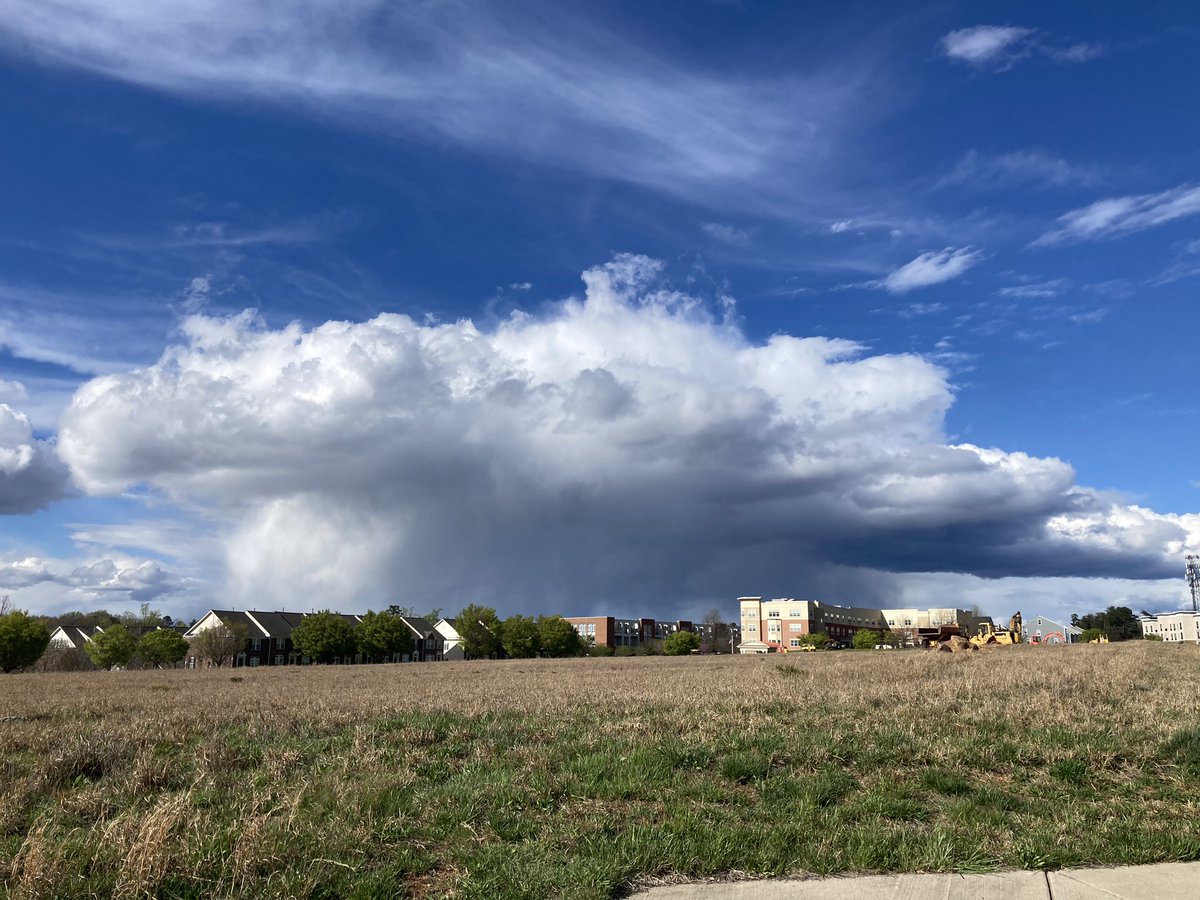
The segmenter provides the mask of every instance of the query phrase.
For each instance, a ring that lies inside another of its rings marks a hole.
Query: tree
[[[245,625],[241,623],[228,624],[223,622],[199,632],[191,641],[191,648],[197,657],[207,661],[211,666],[219,667],[228,662],[232,662],[237,653],[242,651],[247,641],[247,630]]]
[[[553,657],[577,656],[583,649],[583,641],[573,625],[558,615],[538,616],[537,626],[541,651],[545,655]]]
[[[188,641],[177,630],[164,628],[147,633],[141,640],[138,650],[139,654],[145,662],[157,667],[172,666],[182,660],[187,654],[189,647]]]
[[[500,637],[500,620],[493,608],[469,603],[455,619],[455,628],[461,637],[464,654],[470,658],[491,658],[497,655],[502,647]]]
[[[152,609],[150,603],[142,602],[138,613],[127,612],[119,614],[118,620],[123,624],[141,626],[148,628],[155,628],[163,624],[164,618],[157,610]]]
[[[138,639],[119,623],[110,626],[103,631],[92,636],[91,640],[85,644],[85,650],[93,662],[99,669],[106,670],[116,667],[126,667],[138,649]]]
[[[117,617],[105,610],[96,610],[91,612],[75,611],[69,611],[53,617],[44,617],[43,620],[51,630],[60,626],[67,626],[85,628],[98,626],[104,628],[119,621]]]
[[[703,620],[709,639],[708,652],[719,653],[726,653],[731,652],[730,641],[730,630],[728,625],[724,622],[720,612],[717,608],[710,608],[706,613]]]
[[[878,644],[882,643],[882,635],[880,632],[868,629],[860,629],[855,632],[852,638],[852,646],[856,649],[872,649]]]
[[[680,630],[668,636],[663,642],[663,651],[665,655],[670,656],[688,655],[700,647],[700,636],[690,631]]]
[[[515,614],[502,622],[500,630],[501,642],[506,658],[528,658],[537,656],[540,646],[540,631],[537,623],[533,618]]]
[[[374,659],[390,659],[396,654],[410,653],[414,643],[412,631],[399,615],[388,612],[376,612],[370,611],[362,617],[362,622],[357,631],[357,644],[359,651],[366,657]]]
[[[1095,629],[1106,634],[1109,640],[1114,642],[1141,638],[1142,634],[1140,623],[1130,608],[1122,606],[1110,606],[1103,612],[1092,613],[1082,616],[1074,613],[1071,618],[1071,624],[1084,630]]]
[[[1157,634],[1150,633],[1144,635],[1144,639],[1150,641],[1157,641],[1161,642],[1163,639],[1161,635]]]
[[[0,671],[7,673],[24,669],[34,664],[45,651],[49,643],[50,633],[46,626],[20,610],[7,610],[9,603],[7,595],[0,603],[6,612],[0,613]]]
[[[304,616],[302,623],[292,633],[292,642],[300,653],[318,663],[330,663],[336,658],[352,657],[355,652],[357,644],[354,628],[344,617],[328,610]]]
[[[798,639],[801,647],[810,646],[817,648],[823,648],[830,640],[827,634],[819,632],[798,635]]]
[[[411,617],[419,617],[424,618],[432,624],[434,624],[442,618],[442,607],[432,607],[428,612],[423,615],[419,613],[412,607],[402,606],[395,604],[391,604],[388,608],[387,612],[398,616]]]

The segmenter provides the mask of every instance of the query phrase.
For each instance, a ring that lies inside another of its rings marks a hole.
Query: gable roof
[[[402,621],[413,631],[416,636],[424,639],[429,637],[436,631],[426,618],[410,616],[401,616]]]
[[[241,625],[245,627],[249,639],[270,638],[276,640],[284,640],[290,638],[293,632],[310,613],[292,611],[230,610],[219,610],[213,609],[200,618],[186,633],[184,637],[193,637],[202,630],[201,626],[213,615],[226,625]],[[353,627],[357,627],[361,622],[361,616],[356,614],[334,613]]]
[[[76,649],[82,649],[86,643],[90,641],[92,636],[104,630],[99,626],[59,626],[51,635],[50,644],[57,644],[61,646],[69,645]]]

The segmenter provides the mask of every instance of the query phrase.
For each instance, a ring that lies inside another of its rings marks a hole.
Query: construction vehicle
[[[969,638],[970,642],[974,645],[980,647],[988,645],[1010,645],[1023,643],[1021,614],[1018,610],[1011,618],[1006,629],[998,629],[989,621],[984,622],[978,634]]]

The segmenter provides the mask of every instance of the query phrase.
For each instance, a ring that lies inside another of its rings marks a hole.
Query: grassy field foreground
[[[886,652],[796,654],[765,658],[654,658],[509,661],[355,667],[10,676],[0,680],[0,882],[12,897],[160,897],[615,896],[651,878],[861,871],[969,871],[1200,859],[1200,647],[1135,644],[1055,648],[997,648],[973,654]]]

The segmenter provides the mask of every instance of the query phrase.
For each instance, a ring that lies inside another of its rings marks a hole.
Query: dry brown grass
[[[663,858],[638,843],[643,830],[688,834],[731,805],[745,807],[739,828],[762,828],[755,810],[804,808],[842,868],[947,868],[1041,862],[1020,835],[1031,826],[1062,850],[1044,861],[1053,866],[1088,819],[1027,807],[987,811],[987,799],[1025,778],[1031,805],[1040,790],[1086,805],[1091,794],[1107,796],[1108,819],[1125,815],[1138,841],[1114,856],[1154,856],[1153,835],[1200,815],[1171,792],[1185,781],[1181,764],[1160,750],[1168,738],[1200,721],[1200,649],[1137,642],[1104,646],[990,648],[980,653],[852,652],[736,657],[535,660],[356,667],[10,675],[0,682],[0,869],[13,896],[292,896],[369,887],[366,876],[385,878],[409,893],[484,895],[496,886],[480,872],[497,846],[538,847],[537,866],[559,865],[591,846],[597,870],[578,882],[541,871],[543,891],[602,896],[639,875],[704,874],[720,847]],[[942,800],[920,780],[940,771],[966,773],[978,803],[969,810],[949,786]],[[813,867],[809,856],[738,859],[732,846],[718,870]],[[872,837],[867,821],[913,852],[896,856],[854,850]],[[984,843],[979,859],[963,861],[958,839]],[[621,864],[600,872],[605,840]],[[1089,859],[1120,838],[1115,831],[1088,850]],[[430,797],[437,807],[412,806],[411,796]],[[905,803],[929,807],[904,819]],[[1172,842],[1158,856],[1187,853]],[[620,768],[633,757],[641,773]],[[472,788],[487,799],[472,807]]]

